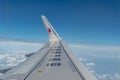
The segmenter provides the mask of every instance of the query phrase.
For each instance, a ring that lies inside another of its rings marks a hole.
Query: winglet
[[[49,37],[49,41],[55,41],[60,39],[59,35],[57,33],[52,26],[44,15],[41,15],[42,20],[47,30]]]

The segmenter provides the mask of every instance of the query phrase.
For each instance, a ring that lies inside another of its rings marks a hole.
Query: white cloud
[[[88,59],[80,57],[79,60],[82,62],[87,62],[88,60]]]
[[[81,61],[83,61],[83,59],[81,58],[78,59]]]
[[[6,41],[0,41],[0,68],[10,67],[11,66],[15,66],[26,59],[27,58],[23,55],[38,51],[43,45],[43,43],[38,43],[24,42],[20,42]]]
[[[92,63],[87,63],[86,66],[95,66],[95,63],[91,62]]]
[[[90,70],[91,73],[94,74],[97,72],[94,70]]]
[[[86,49],[97,50],[99,50],[112,51],[120,52],[120,47],[118,46],[119,47],[113,46],[90,46],[78,45],[70,45],[70,47],[75,47],[81,49],[81,48],[84,49],[82,48]]]
[[[91,46],[77,45],[70,45],[71,49],[78,55],[83,55],[96,57],[107,58],[116,58],[120,59],[120,53],[119,55],[120,51],[120,47],[118,46],[119,47],[113,46]]]
[[[20,53],[21,50],[21,52],[25,51],[36,51],[40,49],[43,45],[43,43],[38,43],[24,42],[19,42],[5,41],[0,41],[0,50],[3,50],[1,51],[0,51],[1,53],[0,54],[3,53],[11,52],[11,53],[15,52],[13,53]],[[24,53],[25,53],[26,52],[24,52]]]
[[[95,74],[96,72],[93,68],[94,65],[95,67],[95,63],[93,62],[89,62],[91,63],[87,63],[85,64],[87,69],[92,73]]]
[[[91,49],[104,50],[105,50],[114,51],[112,50],[120,52],[120,47],[110,46],[90,46],[78,45],[70,45],[71,47],[84,48],[88,49],[86,48]]]
[[[113,74],[116,73],[114,72],[119,73],[120,71],[118,68],[119,67],[119,61],[118,61],[120,58],[120,47],[104,46],[91,46],[75,45],[70,45],[70,46],[74,53],[75,51],[78,57],[78,55],[80,56],[79,60],[83,62],[89,70],[89,71],[95,75],[97,76],[95,77],[99,80],[120,80],[120,74]],[[114,73],[112,74],[110,74],[109,75],[110,69],[111,68],[106,68],[108,67],[110,67],[108,66],[115,68],[115,70],[111,70],[111,73]],[[82,59],[87,58],[87,61],[86,61]],[[100,62],[104,60],[103,59],[105,60],[106,58],[106,61],[104,62]],[[113,60],[111,59],[115,60],[113,62],[108,60]],[[113,65],[113,63],[117,65],[118,65],[118,66]],[[104,73],[108,73],[108,74],[104,74]],[[98,71],[101,70],[103,71]],[[94,61],[95,60],[97,61]],[[105,63],[107,64],[104,64]],[[100,66],[102,67],[99,67]]]
[[[120,74],[114,74],[114,77],[112,78],[119,79],[120,79]]]
[[[113,55],[115,54],[111,55],[107,54],[103,54],[99,55],[101,54],[94,54],[96,53],[90,55],[94,57],[105,58],[115,58],[120,59],[120,55]]]
[[[120,74],[97,74],[95,75],[98,80],[120,80]]]
[[[1,76],[4,74],[0,73],[0,77]]]
[[[4,59],[5,57],[5,55],[1,54],[0,55],[0,59]]]
[[[79,60],[83,62],[90,71],[96,76],[98,80],[120,80],[120,74],[98,74],[97,71],[95,71],[94,67],[97,66],[97,63],[93,61],[89,60],[89,58],[85,58],[89,56],[93,57],[106,58],[106,57],[109,58],[119,58],[120,60],[120,47],[107,47],[91,46],[86,46],[74,45],[70,45],[71,49],[77,53],[77,56],[79,56]],[[41,48],[44,45],[41,43],[35,43],[19,42],[10,42],[6,41],[8,42],[3,41],[2,43],[0,40],[0,50],[3,50],[1,51],[0,52],[0,68],[3,68],[17,65],[18,64],[26,59],[24,55],[29,53],[34,52]],[[83,57],[84,55],[85,57]]]
[[[12,54],[0,54],[0,65],[1,69],[3,66],[3,68],[8,67],[15,66],[21,62],[25,60],[25,56],[20,54],[14,54],[16,55]]]

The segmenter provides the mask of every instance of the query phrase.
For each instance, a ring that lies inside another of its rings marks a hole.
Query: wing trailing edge
[[[14,67],[9,67],[11,68],[8,68],[0,70],[0,73],[4,74],[5,73],[12,69]]]

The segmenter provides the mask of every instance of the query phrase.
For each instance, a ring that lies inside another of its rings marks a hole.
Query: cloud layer
[[[76,45],[69,45],[75,54],[79,57],[80,61],[82,61],[91,72],[95,75],[98,80],[120,80],[120,48],[119,46],[115,47],[117,46],[92,46]]]
[[[74,45],[69,45],[74,53],[78,56],[79,60],[84,63],[87,68],[95,75],[98,80],[120,80],[120,53],[119,55],[120,51],[120,47],[106,47],[94,46],[90,46]],[[36,43],[24,42],[20,42],[4,41],[0,41],[0,69],[6,68],[9,67],[15,66],[26,59],[27,58],[23,55],[30,53],[35,52],[41,48],[44,44],[42,43]],[[109,69],[112,68],[114,68],[114,70]],[[111,67],[109,68],[107,67]],[[0,75],[2,75],[1,73]]]
[[[0,66],[1,70],[3,68],[14,66],[15,66],[26,59],[27,58],[23,55],[30,53],[35,52],[40,49],[43,45],[43,43],[37,43],[23,42],[19,42],[5,41],[0,41]]]

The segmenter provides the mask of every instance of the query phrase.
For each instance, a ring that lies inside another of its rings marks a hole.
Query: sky
[[[68,42],[74,42],[83,44],[102,45],[119,46],[120,44],[120,1],[118,0],[0,0],[0,39],[5,39],[9,40],[14,39],[14,40],[33,41],[37,42],[42,41],[47,41],[48,37],[41,19],[40,17],[41,15],[45,15],[51,23],[63,40],[67,41]]]

